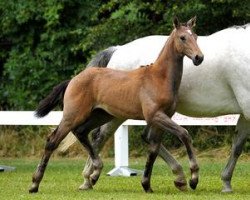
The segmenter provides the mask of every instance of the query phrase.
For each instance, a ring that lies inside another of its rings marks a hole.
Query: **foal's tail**
[[[112,46],[100,52],[91,60],[87,66],[88,67],[103,67],[103,68],[107,67],[108,64],[113,54],[119,47],[120,46]],[[71,133],[66,136],[66,137],[62,142],[58,149],[59,151],[64,152],[72,145],[77,141],[76,137]]]
[[[45,116],[53,109],[58,105],[61,104],[62,106],[63,102],[64,93],[70,81],[71,80],[67,80],[62,82],[53,88],[52,92],[44,99],[40,102],[36,111],[35,115],[38,117],[43,117]],[[117,49],[119,47],[115,46],[112,46],[98,53],[90,62],[87,66],[88,67],[94,67],[92,66],[99,67],[107,67],[108,64],[113,54]]]
[[[71,80],[67,80],[62,82],[53,88],[52,92],[44,99],[40,102],[35,112],[35,115],[38,117],[42,117],[46,116],[49,112],[57,106],[57,105],[62,104],[65,91],[70,81]]]

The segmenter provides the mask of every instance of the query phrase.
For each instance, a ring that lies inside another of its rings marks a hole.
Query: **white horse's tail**
[[[58,146],[58,151],[61,152],[66,152],[69,148],[71,146],[75,143],[77,142],[77,138],[75,136],[71,131],[64,139],[61,143],[59,147]]]
[[[113,54],[117,49],[120,46],[111,46],[104,50],[99,52],[89,63],[87,66],[88,67],[107,67],[108,64]]]

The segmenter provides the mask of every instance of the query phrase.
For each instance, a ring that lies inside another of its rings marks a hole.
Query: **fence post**
[[[117,155],[115,158],[115,167],[121,167],[128,166],[129,164],[129,153],[128,133],[128,126],[124,125],[121,125],[117,130],[115,133],[114,143],[115,153]]]
[[[115,168],[113,169],[109,172],[107,174],[111,176],[135,176],[139,173],[141,173],[141,171],[133,169],[128,168],[129,164],[129,152],[128,133],[128,125],[122,125],[116,130],[115,135],[114,147],[115,149]]]

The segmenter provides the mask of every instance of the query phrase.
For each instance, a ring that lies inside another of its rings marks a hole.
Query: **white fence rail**
[[[118,175],[127,176],[135,175],[139,172],[137,170],[133,170],[128,168],[129,164],[128,143],[128,126],[146,125],[145,121],[141,120],[127,120],[118,128],[115,134],[115,168],[108,173],[108,175],[114,176]],[[53,111],[49,113],[46,117],[42,118],[36,118],[33,111],[0,111],[0,125],[58,125],[62,117],[62,111]],[[189,117],[176,113],[172,119],[177,123],[181,125],[189,126],[190,125],[195,126],[199,126],[204,125],[227,126],[231,125],[232,126],[236,125],[239,115],[228,115],[212,118],[195,118]]]

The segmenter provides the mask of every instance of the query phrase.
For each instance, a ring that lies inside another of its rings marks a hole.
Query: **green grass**
[[[96,199],[103,199],[108,200],[115,199],[141,199],[145,200],[150,199],[184,199],[201,200],[230,199],[250,199],[250,164],[248,160],[239,161],[235,171],[232,183],[233,185],[234,193],[228,194],[221,193],[222,184],[220,178],[220,174],[226,162],[213,159],[199,159],[200,167],[200,183],[195,191],[190,189],[186,192],[182,192],[176,189],[173,184],[174,177],[168,167],[164,164],[162,160],[158,159],[155,164],[152,179],[152,187],[155,193],[149,194],[145,194],[140,184],[141,176],[131,177],[112,177],[106,176],[106,173],[113,168],[113,161],[109,159],[104,160],[105,167],[97,185],[90,191],[78,191],[78,187],[82,182],[81,172],[82,168],[83,160],[73,159],[57,159],[53,158],[50,162],[37,194],[29,194],[28,190],[31,183],[31,177],[39,160],[29,159],[0,159],[0,165],[6,165],[15,166],[16,170],[12,172],[0,172],[0,199],[6,200],[11,199],[34,199],[32,200],[41,199],[52,200],[63,199]],[[140,159],[134,159],[130,160],[130,168],[143,169],[145,158]],[[186,173],[189,178],[189,172],[186,160],[183,160],[182,163]]]

